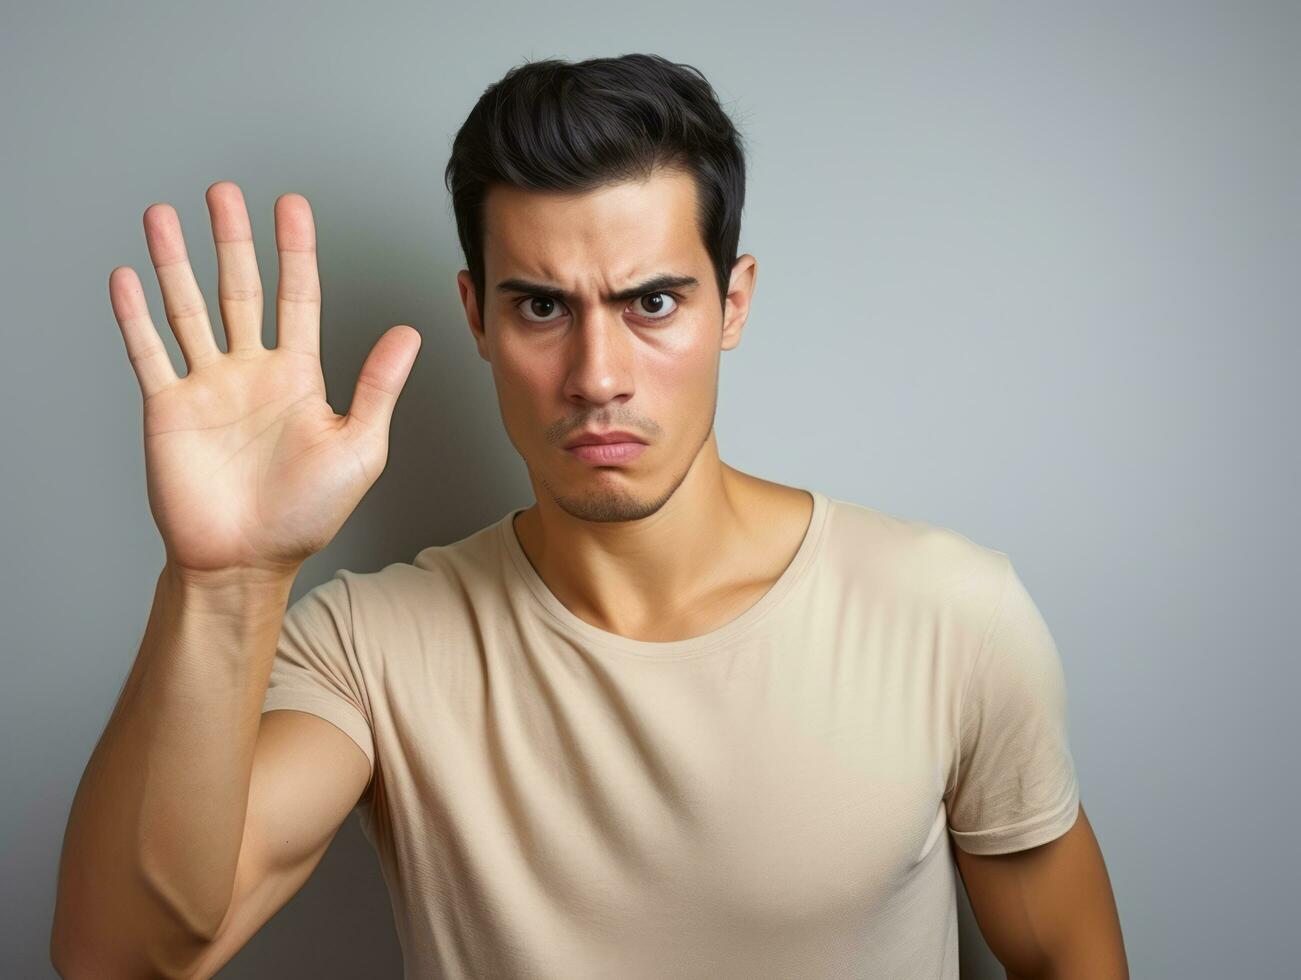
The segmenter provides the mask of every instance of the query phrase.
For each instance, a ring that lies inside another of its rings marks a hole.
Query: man
[[[118,774],[147,769],[169,804],[118,792],[122,809],[139,808],[153,833],[129,852],[155,900],[133,891],[139,961],[211,975],[301,887],[354,804],[383,865],[409,977],[957,977],[955,861],[984,934],[1012,977],[1126,977],[1119,922],[1100,850],[1084,816],[1067,734],[1064,675],[1050,632],[1006,555],[943,528],[748,475],[720,461],[714,427],[721,352],[739,344],[757,277],[754,256],[736,254],[745,178],[739,137],[699,73],[650,55],[619,58],[525,64],[487,90],[456,137],[447,172],[467,264],[457,282],[479,356],[491,366],[504,426],[527,468],[536,501],[463,538],[366,574],[341,570],[279,616],[296,567],[325,544],[384,465],[388,420],[416,353],[409,329],[390,330],[367,360],[347,419],[318,417],[323,390],[292,373],[316,370],[318,307],[310,210],[300,197],[277,202],[277,242],[282,254],[280,362],[252,334],[256,268],[241,195],[229,182],[209,188],[231,354],[198,343],[196,292],[173,213],[145,217],[169,312],[201,386],[192,392],[162,372],[131,282],[115,281],[113,301],[146,396],[152,499],[170,555],[151,628],[120,704],[73,806],[56,915],[55,962],[71,970],[113,946],[75,936],[73,910],[95,898],[90,871],[126,890],[134,868],[109,864],[113,816],[88,799]],[[261,364],[276,365],[277,397],[261,397]]]

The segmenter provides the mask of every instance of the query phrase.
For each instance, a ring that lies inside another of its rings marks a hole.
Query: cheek
[[[503,398],[515,402],[526,402],[542,396],[550,386],[554,386],[556,366],[553,359],[539,356],[537,349],[530,349],[528,345],[498,345],[493,361],[493,373]]]
[[[498,347],[491,363],[496,393],[503,424],[509,437],[517,450],[523,451],[524,447],[520,440],[534,438],[529,434],[533,427],[527,420],[537,416],[540,410],[535,403],[543,387],[538,377],[539,369],[538,364]]]
[[[660,362],[644,364],[637,383],[637,401],[641,401],[648,411],[681,418],[697,413],[699,403],[708,401],[712,396],[713,370],[705,361],[691,360]]]
[[[653,388],[661,404],[668,406],[709,400],[712,396],[718,364],[719,350],[717,343],[710,344],[701,331],[694,331],[680,343],[666,344],[652,352],[644,359],[642,377]]]

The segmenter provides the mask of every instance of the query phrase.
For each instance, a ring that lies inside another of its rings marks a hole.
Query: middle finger
[[[219,181],[210,186],[205,196],[209,208],[218,264],[218,294],[221,317],[226,334],[228,354],[240,350],[263,350],[261,331],[263,311],[263,295],[250,222],[242,191],[232,181]]]

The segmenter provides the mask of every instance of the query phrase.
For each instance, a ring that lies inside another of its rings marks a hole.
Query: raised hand
[[[148,250],[162,289],[165,311],[189,370],[183,379],[177,375],[150,316],[138,276],[129,266],[116,267],[109,276],[110,301],[143,394],[145,460],[150,508],[166,546],[167,560],[178,572],[200,576],[238,571],[292,574],[305,559],[327,545],[386,466],[390,419],[420,346],[420,334],[408,325],[393,326],[376,342],[362,366],[347,416],[337,415],[328,404],[319,355],[321,298],[313,217],[308,201],[299,194],[283,194],[274,205],[279,266],[276,347],[267,350],[261,342],[262,292],[249,219],[241,190],[231,181],[219,181],[206,192],[218,262],[220,312],[227,339],[226,354],[217,346],[204,302],[191,267],[176,211],[168,204],[153,204],[143,213]]]

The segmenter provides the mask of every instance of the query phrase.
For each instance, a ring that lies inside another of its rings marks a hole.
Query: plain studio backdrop
[[[703,70],[748,141],[749,179],[740,246],[760,262],[755,302],[739,349],[724,353],[716,430],[723,460],[750,473],[951,528],[1010,555],[1056,636],[1067,678],[1071,737],[1085,806],[1108,863],[1135,978],[1295,976],[1298,644],[1298,273],[1301,268],[1301,7],[1294,3],[918,4],[643,4],[241,3],[6,4],[0,41],[3,316],[2,638],[2,975],[46,977],[58,854],[73,793],[139,647],[164,553],[145,490],[140,393],[108,300],[107,275],[118,264],[135,267],[177,371],[185,371],[146,250],[141,214],[156,200],[175,205],[222,345],[206,187],[234,179],[247,197],[268,300],[264,342],[274,344],[274,198],[300,191],[315,209],[324,304],[321,347],[331,406],[345,413],[362,360],[385,328],[408,322],[424,341],[394,418],[389,466],[331,545],[302,568],[293,598],[342,567],[367,572],[463,536],[532,499],[524,467],[503,431],[488,365],[477,357],[453,280],[463,263],[442,175],[452,136],[484,88],[520,61],[653,52]],[[402,966],[383,878],[353,812],[310,881],[222,972],[229,977],[397,977]],[[960,893],[964,977],[1002,977]]]

